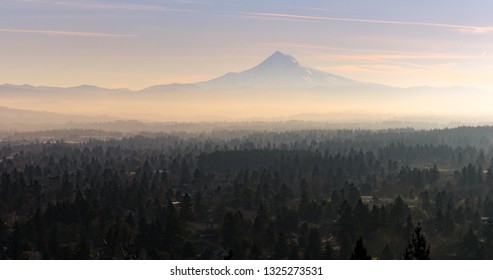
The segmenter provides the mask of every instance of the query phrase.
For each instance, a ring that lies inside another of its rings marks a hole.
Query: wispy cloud
[[[195,12],[191,10],[169,8],[162,6],[153,5],[131,4],[126,4],[122,3],[118,4],[92,1],[58,1],[36,0],[19,0],[20,2],[24,2],[40,4],[56,6],[69,7],[75,8],[96,9],[126,10],[142,11],[165,12]]]
[[[329,62],[347,62],[351,63],[355,61],[369,63],[378,62],[401,63],[409,65],[435,64],[442,63],[441,61],[452,61],[464,63],[470,63],[482,60],[493,60],[493,56],[485,51],[479,53],[475,52],[465,53],[450,52],[445,50],[425,51],[407,51],[383,49],[347,48],[309,44],[283,43],[277,44],[262,44],[262,46],[266,46],[270,48],[281,49],[297,49],[296,52],[302,52],[307,57],[318,62],[322,61]]]
[[[410,60],[437,61],[465,60],[469,61],[475,59],[490,59],[485,55],[467,55],[448,53],[441,54],[437,53],[410,53],[406,54],[404,53],[400,54],[394,53],[395,54],[388,53],[390,54],[379,54],[357,55],[329,55],[321,54],[313,56],[319,60],[334,61],[358,61],[381,62],[403,61]]]
[[[365,23],[378,24],[397,25],[416,26],[451,29],[461,32],[466,33],[482,34],[487,33],[493,32],[493,26],[480,26],[464,25],[448,24],[440,23],[420,22],[404,21],[382,20],[364,19],[352,18],[332,17],[316,16],[302,15],[292,14],[270,13],[240,13],[247,16],[251,16],[259,18],[276,19],[301,20],[302,21],[310,20],[319,21],[337,21],[342,22]]]
[[[70,31],[50,30],[46,30],[24,29],[0,29],[0,33],[25,33],[38,34],[54,36],[59,36],[82,37],[136,37],[136,35],[124,34],[98,33],[100,32],[84,32]]]

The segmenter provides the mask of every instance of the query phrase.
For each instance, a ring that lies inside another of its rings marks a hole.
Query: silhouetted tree
[[[461,259],[476,259],[479,257],[480,245],[479,241],[477,236],[471,228],[466,235],[463,238],[461,246]]]
[[[180,214],[180,218],[186,221],[192,221],[194,218],[194,214],[193,214],[191,197],[190,197],[187,192],[184,196],[183,194],[182,200]]]
[[[371,260],[371,256],[369,255],[362,239],[362,237],[360,237],[357,241],[353,252],[351,255],[351,260]]]
[[[411,239],[409,240],[407,248],[405,250],[404,259],[409,260],[430,260],[430,248],[426,241],[425,235],[421,232],[422,228],[419,222]]]
[[[309,234],[308,239],[308,243],[305,252],[305,259],[312,259],[316,260],[321,258],[322,252],[322,244],[320,234],[320,232],[318,228],[311,228]]]

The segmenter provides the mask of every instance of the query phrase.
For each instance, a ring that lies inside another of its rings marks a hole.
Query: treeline
[[[93,140],[83,143],[56,141],[5,142],[0,144],[0,257],[6,259],[363,259],[371,258],[388,259],[423,258],[446,259],[493,259],[493,192],[492,150],[490,144],[490,128],[459,128],[455,130],[419,131],[408,130],[368,131],[304,131],[280,133],[243,132],[241,138],[224,131],[216,134],[141,136],[103,141]]]

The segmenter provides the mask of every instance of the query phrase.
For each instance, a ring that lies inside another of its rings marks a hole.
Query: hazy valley
[[[452,126],[456,124],[489,124],[493,119],[489,109],[493,104],[490,93],[472,88],[437,88],[427,87],[399,88],[359,82],[304,66],[291,56],[276,51],[261,63],[250,69],[236,73],[229,73],[218,78],[193,84],[178,84],[158,85],[136,91],[125,89],[108,89],[91,86],[81,86],[69,88],[5,84],[0,86],[0,127],[11,130],[17,126],[20,130],[61,127],[63,123],[82,124],[133,120],[150,123],[191,122],[238,122],[265,121],[269,122],[304,121],[326,122],[334,124],[348,123],[368,125],[372,123],[393,122],[425,123],[423,127],[429,127],[431,122],[437,127]]]

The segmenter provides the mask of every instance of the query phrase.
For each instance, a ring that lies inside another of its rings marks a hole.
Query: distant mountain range
[[[152,86],[138,91],[126,89],[109,89],[88,85],[66,88],[41,86],[0,84],[0,106],[28,110],[6,112],[6,108],[0,111],[0,123],[3,115],[3,123],[23,120],[30,123],[89,121],[97,121],[110,118],[128,120],[155,121],[217,121],[275,119],[284,119],[290,116],[327,116],[341,115],[351,119],[353,115],[370,114],[386,115],[419,114],[445,115],[458,114],[489,114],[493,105],[492,94],[473,88],[442,88],[424,87],[400,88],[362,82],[311,68],[300,63],[292,56],[277,51],[255,66],[242,72],[230,73],[207,81],[185,84],[176,83]],[[48,115],[51,111],[58,115]]]
[[[318,70],[301,64],[292,56],[277,51],[255,67],[238,73],[232,72],[211,80],[202,82],[187,84],[181,84],[177,83],[160,85],[155,85],[136,92],[164,92],[197,91],[202,89],[211,90],[234,89],[279,89],[283,88],[296,89],[327,88],[349,88],[378,86],[383,87],[375,84],[363,83],[340,76]],[[62,91],[68,93],[83,93],[87,94],[94,93],[129,93],[133,91],[126,89],[110,89],[87,85],[66,88],[41,86],[4,84],[0,86],[0,93],[20,91],[52,93]]]
[[[55,123],[78,122],[102,122],[115,121],[118,119],[111,117],[102,115],[100,116],[74,115],[76,114],[63,114],[41,111],[36,111],[16,109],[0,106],[0,123],[8,122],[10,123],[14,122],[23,123],[27,122],[35,124]]]
[[[175,92],[209,90],[220,90],[249,89],[254,90],[277,89],[332,89],[336,88],[383,89],[387,89],[402,90],[402,88],[396,88],[384,85],[361,82],[305,66],[298,62],[293,56],[276,51],[259,64],[247,70],[240,72],[231,72],[217,78],[202,82],[182,84],[178,83],[155,85],[137,91],[133,91],[128,89],[111,89],[88,85],[82,85],[74,87],[59,87],[5,84],[0,85],[0,93],[32,92],[56,93],[60,92],[76,94],[80,93],[87,94],[116,94],[142,92],[147,93],[154,92]],[[409,89],[418,90],[432,90],[435,88],[429,87],[415,87]],[[459,88],[452,88],[456,90]]]

